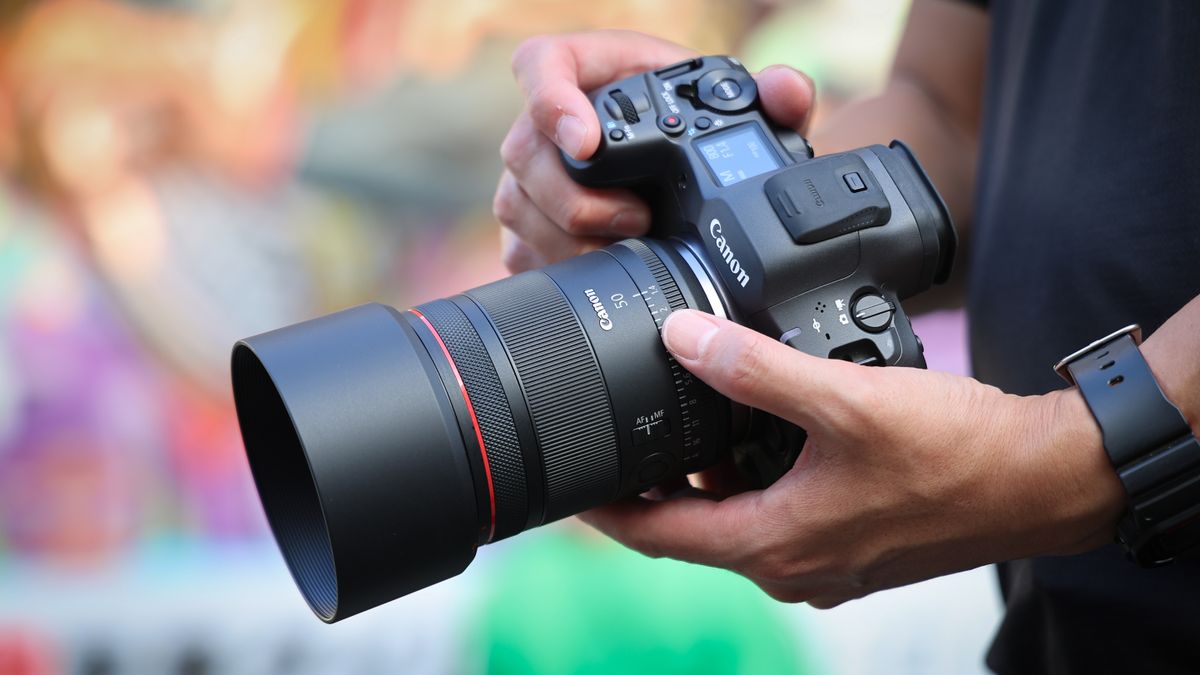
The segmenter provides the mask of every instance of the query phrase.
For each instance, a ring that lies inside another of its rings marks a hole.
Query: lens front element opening
[[[287,565],[307,603],[323,621],[330,622],[337,613],[338,595],[337,578],[327,523],[311,468],[289,412],[267,370],[247,345],[239,344],[234,348],[232,368],[237,414],[244,438],[250,467],[268,520]]]

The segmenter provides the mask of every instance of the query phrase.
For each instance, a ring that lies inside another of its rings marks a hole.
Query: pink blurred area
[[[922,338],[928,368],[960,375],[970,375],[970,368],[967,345],[965,317],[961,311],[937,311],[915,317],[913,321],[914,330]]]
[[[496,147],[521,104],[508,72],[507,55],[520,39],[536,32],[613,25],[660,28],[669,37],[717,52],[730,48],[762,11],[756,3],[683,2],[676,8],[630,1],[587,5],[541,0],[480,3],[350,1],[323,3],[237,0],[197,6],[89,0],[7,3],[0,14],[0,221],[0,310],[3,317],[0,436],[0,550],[83,565],[98,564],[157,537],[243,538],[264,536],[230,404],[226,362],[229,346],[239,337],[368,300],[409,305],[502,277],[489,198],[498,169]],[[697,17],[726,17],[720,30]]]
[[[228,381],[228,349],[241,337],[367,301],[406,306],[456,292],[504,276],[489,202],[501,167],[496,149],[522,104],[511,78],[508,55],[520,40],[539,32],[605,27],[644,30],[710,53],[737,53],[754,68],[781,60],[805,68],[821,85],[823,114],[880,83],[903,11],[834,0],[714,0],[573,2],[566,0],[328,0],[207,0],[167,2],[100,0],[16,1],[0,3],[0,675],[63,672],[359,672],[336,664],[362,661],[365,672],[461,672],[456,646],[464,630],[461,616],[475,601],[470,580],[432,590],[398,609],[323,633],[306,613],[270,540],[241,447]],[[931,368],[966,373],[962,316],[945,312],[916,319]]]

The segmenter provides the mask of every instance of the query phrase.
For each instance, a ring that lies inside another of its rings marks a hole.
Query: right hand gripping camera
[[[947,279],[956,239],[946,208],[910,151],[900,142],[816,158],[798,133],[773,126],[760,111],[754,79],[730,57],[702,57],[612,83],[589,94],[605,134],[599,151],[587,162],[563,158],[572,179],[591,187],[632,187],[652,205],[653,236],[619,242],[606,248],[400,312],[380,304],[365,305],[246,339],[233,347],[233,388],[249,461],[272,530],[303,596],[318,616],[329,623],[456,575],[470,563],[478,546],[650,488],[659,482],[710,467],[730,452],[753,483],[765,486],[791,467],[803,443],[803,432],[789,424],[735,404],[696,380],[664,351],[658,330],[672,310],[693,308],[730,318],[812,355],[875,365],[924,366],[922,347],[898,301]]]

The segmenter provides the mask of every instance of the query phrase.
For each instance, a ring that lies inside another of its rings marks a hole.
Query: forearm
[[[946,114],[911,78],[893,77],[882,94],[846,105],[810,133],[810,140],[819,154],[842,151],[877,143],[887,145],[892,139],[900,139],[912,148],[947,204],[961,237],[965,224],[969,223],[973,202],[974,177],[977,152],[975,138],[945,119]]]
[[[881,94],[845,105],[812,130],[809,137],[818,153],[834,152],[899,139],[912,148],[947,204],[959,235],[959,252],[968,251],[978,151],[978,135],[988,28],[987,14],[963,2],[940,0],[915,0],[887,84]],[[926,293],[907,306],[911,314],[941,306],[961,304],[962,278],[967,255],[960,255],[950,284],[932,293]]]
[[[912,149],[947,204],[959,238],[958,255],[951,278],[946,285],[932,289],[904,303],[911,316],[940,308],[961,306],[964,301],[965,253],[968,249],[977,152],[975,139],[944,119],[945,113],[913,82],[905,78],[893,78],[884,92],[877,96],[847,105],[809,134],[816,153],[837,152],[876,143],[886,145],[893,139],[902,140]]]

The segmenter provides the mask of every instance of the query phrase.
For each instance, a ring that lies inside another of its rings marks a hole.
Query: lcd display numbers
[[[734,128],[709,135],[698,141],[697,146],[717,181],[721,186],[728,187],[744,180],[780,168],[780,163],[757,124],[745,124]]]

